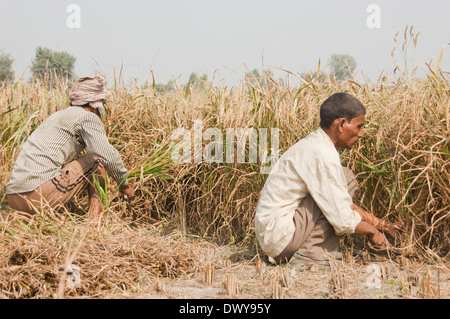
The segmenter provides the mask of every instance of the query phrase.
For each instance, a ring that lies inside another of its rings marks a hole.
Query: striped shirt
[[[103,165],[110,176],[122,187],[128,184],[126,177],[128,172],[124,165],[119,153],[109,142],[102,122],[96,114],[89,112],[78,106],[72,106],[51,115],[34,131],[24,143],[16,161],[7,187],[7,194],[21,193],[32,191],[44,183],[60,175],[60,170],[70,162],[86,148],[91,153],[101,159]]]

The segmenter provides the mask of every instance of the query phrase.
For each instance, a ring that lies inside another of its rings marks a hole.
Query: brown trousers
[[[29,192],[13,194],[7,194],[8,204],[14,210],[31,214],[46,208],[51,208],[56,209],[65,204],[73,198],[81,193],[81,191],[87,187],[89,182],[92,182],[92,175],[97,172],[98,168],[102,166],[101,161],[90,153],[88,153],[71,162],[61,169],[61,174],[51,180],[44,183],[34,190]]]
[[[329,258],[338,259],[342,257],[339,251],[339,242],[340,236],[336,235],[333,227],[328,221],[312,197],[309,195],[302,200],[295,212],[293,220],[295,225],[295,231],[292,239],[282,253],[274,259],[279,263],[288,262],[295,255],[304,256],[319,261],[328,260]],[[348,187],[349,194],[353,198],[357,186],[355,177],[349,168],[343,167]]]

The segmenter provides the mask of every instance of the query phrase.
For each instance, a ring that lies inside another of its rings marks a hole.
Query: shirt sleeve
[[[322,154],[318,154],[312,160],[310,158],[301,166],[305,168],[299,173],[305,182],[309,192],[318,206],[338,235],[354,233],[356,227],[361,221],[360,215],[351,209],[352,199],[348,192],[346,179],[340,162],[333,157],[327,157]]]
[[[109,175],[113,178],[120,187],[128,186],[128,181],[126,177],[128,173],[127,169],[126,169],[119,153],[108,141],[103,124],[98,116],[92,113],[87,112],[86,116],[83,116],[80,126],[80,134],[86,145],[89,152],[101,159],[104,166]]]

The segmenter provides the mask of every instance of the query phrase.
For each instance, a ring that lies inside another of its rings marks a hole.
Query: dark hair
[[[320,127],[323,128],[328,129],[334,120],[340,118],[346,118],[349,122],[354,118],[367,113],[363,104],[356,98],[349,94],[345,93],[336,93],[331,95],[328,99],[324,101],[320,108]]]

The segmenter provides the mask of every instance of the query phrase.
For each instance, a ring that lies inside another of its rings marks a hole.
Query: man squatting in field
[[[395,238],[397,230],[403,227],[401,223],[391,223],[379,219],[354,204],[352,200],[356,187],[356,180],[352,172],[340,163],[339,149],[350,149],[362,138],[366,111],[362,103],[354,97],[345,93],[336,93],[329,97],[320,107],[320,127],[287,150],[280,158],[273,168],[261,192],[255,216],[255,232],[261,247],[265,253],[279,263],[304,264],[309,262],[328,265],[330,257],[339,262],[342,256],[339,250],[339,240],[341,235],[354,233],[367,235],[370,242],[378,248],[386,248],[390,245],[382,231]]]
[[[16,161],[7,188],[8,205],[16,211],[32,214],[37,210],[48,208],[57,208],[67,202],[87,188],[89,199],[89,216],[95,217],[101,214],[102,209],[94,178],[96,178],[100,187],[105,188],[106,172],[116,181],[122,194],[127,196],[130,201],[134,196],[134,189],[128,185],[126,177],[128,172],[118,152],[108,141],[101,118],[104,114],[104,103],[109,94],[105,86],[105,81],[103,77],[95,75],[80,78],[74,83],[69,97],[71,102],[69,107],[55,113],[42,122],[40,126],[34,131],[24,143]],[[85,155],[78,156],[86,147],[88,151]]]

